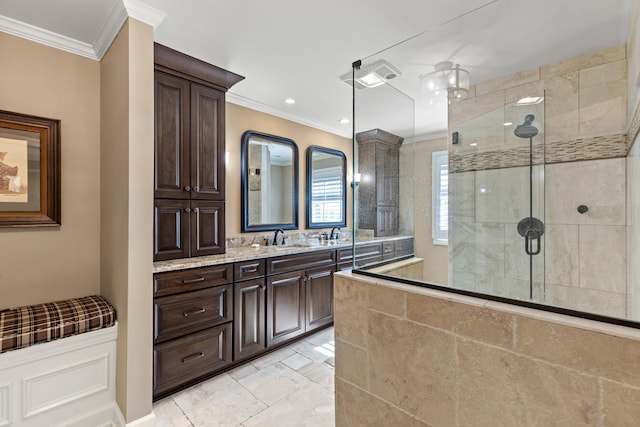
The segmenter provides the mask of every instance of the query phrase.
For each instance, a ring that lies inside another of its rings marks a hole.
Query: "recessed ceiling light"
[[[342,118],[338,121],[342,124],[346,124],[350,122],[351,121],[347,118]]]
[[[479,145],[476,143],[470,143],[469,145],[473,147]]]
[[[509,126],[513,124],[512,122],[506,122],[505,121],[504,126]]]
[[[288,98],[284,100],[285,103],[290,104],[294,104],[296,102],[295,99],[291,98]]]

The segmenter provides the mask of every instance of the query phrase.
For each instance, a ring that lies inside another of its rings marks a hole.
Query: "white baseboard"
[[[116,403],[113,403],[84,413],[72,420],[66,421],[58,427],[85,427],[89,426],[102,427],[125,427],[123,420],[121,423],[123,417]]]

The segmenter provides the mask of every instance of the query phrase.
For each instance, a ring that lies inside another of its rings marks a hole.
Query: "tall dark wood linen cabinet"
[[[154,47],[155,125],[154,261],[225,253],[225,92],[244,77],[238,75],[156,43]]]

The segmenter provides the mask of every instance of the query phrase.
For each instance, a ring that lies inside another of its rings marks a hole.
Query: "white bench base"
[[[0,427],[11,426],[31,427],[52,426],[84,427],[89,426],[103,427],[110,426],[123,426],[123,418],[115,400],[116,351],[117,321],[114,326],[19,349],[0,354]]]

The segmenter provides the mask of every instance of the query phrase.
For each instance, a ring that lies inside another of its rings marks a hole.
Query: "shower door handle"
[[[540,253],[541,249],[541,233],[535,230],[530,230],[525,233],[525,250],[528,255],[536,255]],[[534,241],[535,243],[535,250],[534,247]]]

